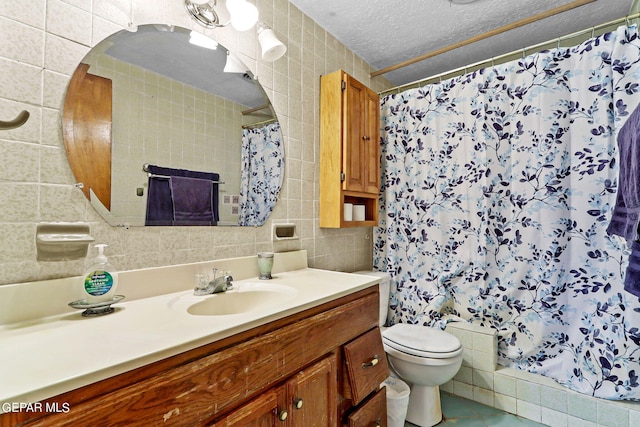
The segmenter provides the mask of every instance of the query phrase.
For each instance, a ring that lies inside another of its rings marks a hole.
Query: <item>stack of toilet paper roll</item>
[[[365,205],[356,204],[348,203],[344,203],[344,221],[365,221]]]

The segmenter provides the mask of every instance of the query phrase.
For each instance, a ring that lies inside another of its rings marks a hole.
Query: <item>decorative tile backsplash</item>
[[[34,240],[36,224],[40,222],[87,222],[97,241],[109,244],[110,257],[119,270],[126,270],[249,255],[262,251],[308,250],[311,267],[348,271],[371,268],[371,228],[325,230],[318,227],[319,121],[319,75],[341,68],[378,91],[390,86],[383,78],[369,79],[370,67],[317,24],[285,0],[256,0],[262,21],[273,28],[278,36],[288,47],[287,56],[273,63],[262,62],[254,30],[240,34],[230,27],[207,31],[190,20],[180,0],[34,0],[26,10],[21,2],[0,2],[0,120],[10,120],[23,110],[31,112],[30,120],[21,128],[0,132],[0,150],[3,154],[0,178],[0,285],[78,275],[83,271],[83,261],[37,263]],[[278,205],[266,225],[256,228],[185,228],[178,231],[162,227],[126,229],[107,225],[75,186],[75,179],[68,165],[61,132],[61,111],[68,81],[76,66],[92,47],[107,36],[128,26],[130,22],[141,24],[158,23],[181,26],[205,33],[239,56],[260,80],[275,107],[285,138],[286,174]],[[271,239],[271,223],[296,223],[300,240],[273,243]]]

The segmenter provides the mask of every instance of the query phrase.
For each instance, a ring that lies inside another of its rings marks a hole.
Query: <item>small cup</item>
[[[274,254],[273,252],[261,252],[257,254],[259,274],[259,280],[267,280],[272,279],[271,271],[273,266]]]

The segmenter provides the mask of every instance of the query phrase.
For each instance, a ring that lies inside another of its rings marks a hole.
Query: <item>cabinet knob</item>
[[[293,400],[294,406],[297,409],[301,409],[303,405],[303,399],[299,398],[296,398]]]
[[[378,419],[377,418],[375,427],[380,427],[382,426],[381,421],[382,420]]]
[[[368,136],[363,136],[362,139],[366,141],[370,140],[371,138]]]
[[[288,416],[288,412],[285,410],[281,410],[278,414],[278,418],[280,421],[284,421],[286,420]]]
[[[362,366],[363,368],[372,367],[377,365],[379,361],[378,356],[376,355],[368,362],[362,364]]]

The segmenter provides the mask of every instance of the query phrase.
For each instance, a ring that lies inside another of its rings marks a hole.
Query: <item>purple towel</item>
[[[640,297],[640,242],[634,241],[631,248],[631,253],[629,257],[629,263],[626,272],[624,284],[624,289],[629,292],[636,296]]]
[[[212,181],[204,179],[173,176],[169,178],[174,209],[174,225],[212,225],[214,220],[212,205]]]
[[[148,189],[145,225],[162,226],[169,226],[173,224],[173,204],[171,198],[171,192],[168,179],[164,178],[150,177],[148,181]]]
[[[621,236],[629,241],[638,239],[638,225],[640,218],[640,106],[637,106],[620,130],[618,136],[619,158],[619,169],[618,188],[615,205],[610,223],[607,229],[607,233]]]

